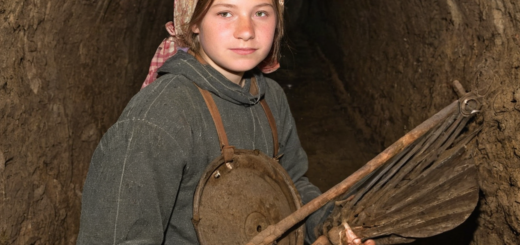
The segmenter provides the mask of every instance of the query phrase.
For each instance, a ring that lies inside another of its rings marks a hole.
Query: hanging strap
[[[234,154],[234,147],[229,145],[227,137],[221,117],[217,107],[210,93],[206,90],[204,90],[197,86],[203,97],[209,110],[215,124],[220,144],[220,148],[223,156],[226,163],[231,162]]]
[[[234,154],[234,147],[229,145],[228,140],[221,117],[217,107],[209,91],[205,90],[201,88],[195,84],[199,90],[202,95],[209,110],[217,130],[217,134],[219,139],[220,147],[222,153],[224,157],[225,162],[231,162]],[[273,140],[273,158],[277,159],[279,145],[278,140],[278,136],[276,126],[276,122],[268,105],[266,101],[263,98],[260,103],[265,113],[269,123],[271,129]],[[256,79],[253,77],[251,80],[251,85],[250,92],[253,96],[258,93]]]
[[[278,149],[279,147],[278,138],[276,126],[276,123],[271,111],[267,103],[263,98],[260,102],[260,103],[266,114],[269,124],[270,125],[273,139],[273,148],[274,146],[273,158],[277,158],[278,156]]]
[[[272,113],[267,103],[264,98],[260,101],[260,103],[265,113],[268,120],[269,124],[270,125],[272,134],[274,151],[273,152],[273,158],[277,159],[278,155],[278,147],[279,149],[278,136],[277,131],[276,122]],[[251,79],[250,92],[253,96],[258,94],[258,89],[256,79],[257,78],[253,76]]]

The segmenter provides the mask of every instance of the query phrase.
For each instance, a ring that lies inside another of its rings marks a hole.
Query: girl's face
[[[199,25],[193,27],[193,32],[198,33],[201,50],[199,52],[203,59],[229,79],[235,82],[237,76],[240,76],[240,80],[244,72],[250,70],[255,67],[266,58],[270,51],[272,46],[277,22],[276,15],[272,0],[215,0],[209,8],[207,13]]]

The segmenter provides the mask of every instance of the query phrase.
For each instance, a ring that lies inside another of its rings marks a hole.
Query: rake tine
[[[455,101],[437,113],[433,116],[422,123],[397,141],[374,158],[361,168],[341,182],[318,197],[308,203],[301,208],[279,222],[275,225],[269,227],[250,240],[246,245],[251,245],[270,244],[292,227],[303,220],[309,215],[317,210],[333,199],[343,194],[351,188],[354,184],[368,175],[380,167],[397,154],[410,145],[448,117],[458,109],[459,101]]]

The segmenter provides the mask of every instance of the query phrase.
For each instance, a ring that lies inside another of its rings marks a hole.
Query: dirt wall
[[[162,27],[171,14],[172,1],[95,1],[91,0],[69,1],[12,0],[0,2],[0,244],[73,244],[78,230],[82,187],[92,153],[101,136],[116,119],[126,103],[139,88],[146,75],[149,61],[160,41],[167,34]]]
[[[450,85],[453,80],[460,80],[466,89],[477,90],[484,104],[483,112],[476,120],[483,125],[483,130],[468,150],[476,160],[479,171],[479,183],[482,191],[478,209],[474,215],[478,226],[464,231],[471,242],[459,243],[445,239],[444,244],[520,244],[520,84],[519,79],[520,57],[520,7],[515,0],[482,1],[478,0],[404,1],[344,1],[334,0],[330,1],[308,1],[306,8],[310,21],[306,21],[306,31],[335,65],[349,95],[349,104],[353,107],[352,118],[362,118],[354,123],[362,127],[366,125],[371,129],[365,139],[375,141],[375,148],[383,149],[418,124],[454,100],[456,96]]]
[[[361,136],[373,146],[373,152],[379,151],[456,98],[450,86],[452,80],[457,79],[468,89],[478,90],[483,97],[484,111],[476,121],[485,127],[468,151],[477,159],[482,193],[478,210],[471,218],[475,225],[465,226],[463,242],[443,240],[442,244],[518,244],[520,228],[520,164],[520,84],[518,80],[520,64],[520,6],[513,0],[485,0],[393,1],[287,0],[288,25],[293,28],[304,26],[313,43],[302,48],[308,50],[318,45],[332,63],[347,92],[348,113]],[[136,1],[84,0],[78,1],[0,0],[0,244],[74,244],[78,226],[82,186],[91,155],[101,136],[116,119],[130,97],[137,92],[146,74],[150,58],[161,39],[166,35],[162,27],[171,14],[172,1]],[[312,132],[301,126],[304,146],[319,132]],[[323,120],[319,129],[333,128],[338,120]],[[292,82],[294,91],[310,94],[313,89],[297,88],[297,82]],[[321,159],[320,148],[309,151],[310,158]],[[342,161],[351,155],[337,157]],[[343,106],[333,109],[341,112]],[[324,62],[317,57],[315,62]]]

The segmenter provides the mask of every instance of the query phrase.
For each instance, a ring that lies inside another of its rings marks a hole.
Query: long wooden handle
[[[459,101],[455,101],[419,125],[383,151],[374,158],[368,162],[361,168],[338,184],[305,205],[276,224],[270,226],[249,241],[246,245],[266,245],[271,244],[288,230],[298,223],[333,199],[344,193],[357,182],[374,171],[384,164],[390,159],[440,123],[459,109]]]

